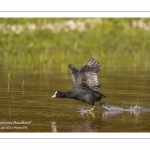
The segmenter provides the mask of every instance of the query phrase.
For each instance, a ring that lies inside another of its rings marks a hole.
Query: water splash
[[[106,103],[102,103],[101,106],[106,109],[110,111],[115,111],[130,112],[150,112],[150,108],[145,108],[138,105],[138,103],[134,106],[130,106],[129,108],[124,108],[116,106],[112,106]],[[138,100],[136,101],[138,102]]]
[[[77,111],[77,112],[84,113],[88,113],[89,111],[89,109],[85,109],[84,106]]]
[[[104,102],[100,104],[101,106],[107,110],[112,113],[113,111],[113,113],[124,112],[138,113],[143,112],[150,112],[150,108],[145,108],[138,105],[138,98],[137,101],[136,105],[132,106],[130,106],[127,108],[126,108],[115,106],[110,105]],[[87,114],[91,111],[88,111],[91,109],[86,108],[86,109],[83,107],[79,109],[78,112]],[[102,111],[102,109],[96,109],[92,112],[97,112]]]
[[[142,108],[140,106],[136,105],[135,106],[131,106],[130,109],[131,110],[140,110]]]
[[[104,102],[105,103],[101,103],[101,106],[106,109],[109,110],[123,111],[124,111],[124,109],[120,107],[116,106],[112,106]]]

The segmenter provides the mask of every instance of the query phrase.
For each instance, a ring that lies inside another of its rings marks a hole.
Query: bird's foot
[[[110,110],[110,107],[112,107],[105,102],[100,102],[100,106],[104,107],[106,109]]]
[[[99,102],[100,106],[104,106],[108,104],[105,102],[100,102],[100,104]]]

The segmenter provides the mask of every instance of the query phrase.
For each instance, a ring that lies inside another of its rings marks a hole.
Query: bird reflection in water
[[[57,132],[57,129],[56,122],[51,122],[51,126],[52,132]]]
[[[86,115],[86,116],[91,115],[93,120],[94,118],[95,120],[95,115],[94,111],[89,111],[89,109],[84,109],[84,107],[81,108],[77,111],[81,114],[79,115],[83,117]]]

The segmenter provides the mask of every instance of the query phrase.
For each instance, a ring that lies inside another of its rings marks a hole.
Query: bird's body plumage
[[[93,94],[93,90],[92,90],[88,88],[84,89],[86,88],[82,88],[74,87],[69,91],[67,92],[65,96],[69,98],[72,98],[80,101],[85,102],[89,104],[94,106],[94,102],[95,103],[101,99],[103,96],[104,98],[104,95],[98,92],[94,91],[94,92]]]
[[[101,98],[105,97],[103,94],[97,91],[100,87],[100,83],[98,81],[97,74],[101,69],[101,68],[97,61],[93,58],[92,58],[86,63],[87,64],[80,69],[81,70],[76,69],[73,65],[69,64],[69,67],[72,71],[73,86],[72,89],[67,92],[56,92],[52,97],[66,98],[70,98],[75,99],[80,101],[85,102],[89,104],[94,106],[94,102],[95,104],[98,100],[99,102]]]

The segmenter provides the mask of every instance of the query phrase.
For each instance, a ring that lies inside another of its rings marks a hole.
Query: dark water
[[[35,74],[27,72],[23,72],[19,70],[14,70],[10,72],[2,69],[0,69],[0,131],[3,132],[149,132],[150,130],[150,81],[149,72],[109,72],[101,71],[98,78],[102,86],[100,90],[107,97],[102,99],[102,101],[107,103],[107,109],[101,107],[97,102],[95,111],[93,112],[86,111],[92,107],[85,103],[78,101],[70,99],[62,99],[50,98],[56,91],[65,91],[69,90],[72,86],[72,79],[70,73],[66,74],[62,73],[43,74]]]

